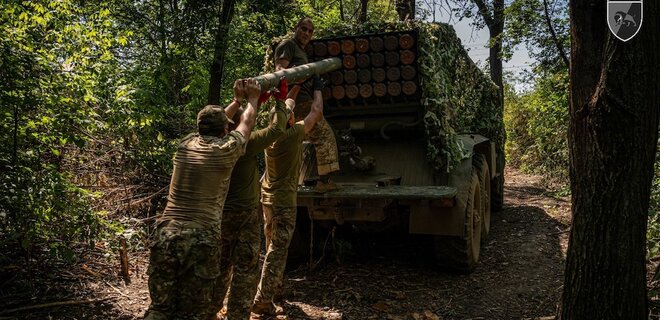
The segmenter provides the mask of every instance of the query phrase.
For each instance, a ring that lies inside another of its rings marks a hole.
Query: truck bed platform
[[[298,186],[298,198],[348,198],[391,199],[414,200],[426,200],[451,199],[455,197],[457,192],[456,188],[447,186],[411,186],[391,185],[387,186],[363,185],[350,185],[340,184],[341,189],[324,193],[318,193],[314,191],[314,187]]]

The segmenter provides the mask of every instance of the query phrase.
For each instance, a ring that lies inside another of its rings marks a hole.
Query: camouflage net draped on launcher
[[[497,86],[472,62],[452,27],[446,24],[426,23],[412,22],[380,23],[366,23],[362,25],[338,25],[322,30],[316,30],[315,39],[334,37],[363,35],[390,32],[417,30],[418,36],[418,51],[419,79],[421,87],[421,103],[426,111],[424,118],[428,157],[436,171],[449,171],[462,159],[468,156],[459,145],[457,134],[464,133],[477,133],[489,138],[497,144],[498,152],[502,152],[505,139],[504,126],[502,120],[502,107],[499,102]],[[293,35],[289,34],[285,36],[273,39],[272,44],[266,49],[264,72],[274,71],[273,50],[280,41]]]

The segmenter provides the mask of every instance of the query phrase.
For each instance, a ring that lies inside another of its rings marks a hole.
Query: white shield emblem
[[[629,40],[635,36],[641,28],[643,17],[643,5],[641,0],[634,1],[624,0],[608,0],[607,5],[607,21],[610,31],[619,39],[625,42]]]

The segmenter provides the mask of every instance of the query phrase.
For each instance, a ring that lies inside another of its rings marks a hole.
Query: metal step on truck
[[[491,212],[502,206],[503,162],[503,130],[501,106],[496,87],[470,59],[450,26],[437,24],[408,24],[355,34],[331,35],[310,42],[306,49],[310,61],[334,61],[333,71],[322,74],[326,86],[323,93],[325,117],[335,131],[340,160],[340,170],[331,176],[341,189],[324,193],[314,192],[314,184],[318,178],[314,148],[309,142],[305,144],[298,191],[298,214],[318,222],[331,222],[341,225],[349,224],[362,227],[398,224],[412,234],[432,234],[434,253],[437,263],[444,268],[461,273],[472,272],[478,264],[481,244],[490,231]]]

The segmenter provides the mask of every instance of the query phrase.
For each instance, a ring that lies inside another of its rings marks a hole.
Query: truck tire
[[[481,214],[482,227],[481,242],[485,241],[490,231],[491,213],[491,185],[489,168],[484,155],[480,154],[475,154],[473,157],[473,166],[478,176],[481,189],[482,207],[482,216]]]
[[[496,172],[499,173],[491,182],[491,199],[491,210],[495,212],[501,211],[504,203],[504,154],[501,152],[497,153],[496,160]]]
[[[436,262],[440,267],[454,272],[466,274],[472,272],[475,268],[478,262],[480,249],[482,221],[480,217],[482,209],[481,204],[482,200],[480,192],[481,190],[477,173],[473,168],[465,209],[465,225],[464,236],[460,237],[450,236],[434,236],[434,253]]]

